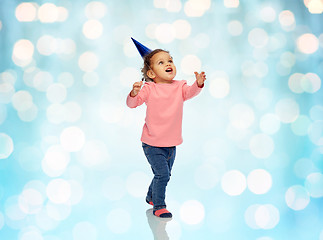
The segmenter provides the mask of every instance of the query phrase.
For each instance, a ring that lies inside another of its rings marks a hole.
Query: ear
[[[150,70],[147,71],[147,76],[152,79],[154,79],[156,76],[154,72],[150,69]]]

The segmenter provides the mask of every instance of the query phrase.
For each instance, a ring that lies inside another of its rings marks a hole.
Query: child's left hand
[[[205,82],[206,78],[205,72],[197,73],[199,72],[194,72],[195,76],[196,76],[196,80],[199,87],[202,87],[204,84],[204,80]]]

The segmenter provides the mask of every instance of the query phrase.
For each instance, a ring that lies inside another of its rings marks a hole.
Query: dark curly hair
[[[153,79],[149,78],[147,75],[148,70],[150,70],[151,63],[151,59],[156,53],[163,52],[169,53],[168,51],[161,49],[156,49],[151,52],[143,57],[144,62],[143,69],[142,67],[141,71],[143,75],[142,81],[143,80],[144,80],[148,82],[153,82]]]

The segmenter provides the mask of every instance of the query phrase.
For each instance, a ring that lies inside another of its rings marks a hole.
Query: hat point
[[[131,36],[131,38],[135,45],[142,58],[146,55],[150,53],[152,50],[142,44],[133,38]]]

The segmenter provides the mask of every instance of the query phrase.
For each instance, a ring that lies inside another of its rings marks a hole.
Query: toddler
[[[147,105],[145,122],[143,129],[141,138],[143,150],[152,170],[154,176],[148,190],[146,198],[146,202],[153,205],[153,214],[158,217],[165,218],[171,218],[172,214],[166,209],[165,198],[166,187],[171,175],[171,170],[175,159],[176,151],[176,146],[182,144],[182,128],[183,102],[199,94],[204,85],[204,81],[206,80],[206,76],[204,72],[199,73],[195,72],[196,80],[192,86],[188,86],[186,81],[173,80],[176,75],[176,68],[172,58],[168,51],[157,49],[152,51],[133,39],[136,46],[142,56],[144,61],[144,65],[142,69],[143,77],[146,82],[141,81],[133,83],[133,89],[127,97],[127,106],[131,108],[136,108],[144,103]],[[144,53],[141,51],[144,47]]]

